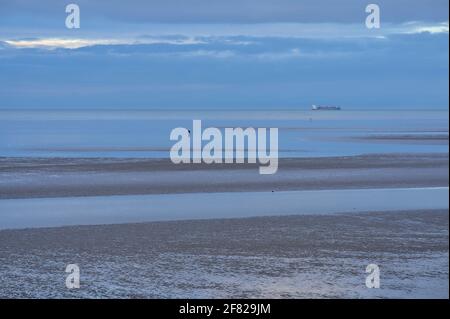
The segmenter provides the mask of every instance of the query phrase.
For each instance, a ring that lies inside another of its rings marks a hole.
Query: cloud
[[[100,45],[106,45],[121,44],[122,42],[115,40],[111,40],[99,39],[95,40],[89,39],[66,39],[50,38],[45,39],[21,40],[6,40],[5,42],[11,46],[17,48],[47,48],[51,49],[60,48],[75,49],[87,46]]]
[[[405,33],[431,33],[429,34],[449,33],[449,22],[443,22],[443,23],[432,25],[428,25],[416,26],[407,32]]]
[[[128,30],[126,35],[118,32],[112,36],[94,37],[88,35],[81,37],[74,36],[58,37],[18,38],[14,39],[8,38],[0,39],[14,48],[37,48],[54,49],[58,48],[73,49],[101,45],[156,45],[163,44],[180,46],[199,45],[217,42],[237,46],[250,46],[258,44],[258,38],[276,37],[281,38],[326,39],[345,39],[372,38],[385,39],[392,35],[426,33],[436,34],[441,33],[449,33],[449,21],[440,23],[409,22],[400,24],[383,24],[380,29],[367,29],[364,24],[322,24],[312,23],[308,24],[288,23],[246,24],[240,25],[236,24],[230,25],[215,24],[193,25],[153,25],[146,28],[140,27],[132,32]]]
[[[218,50],[199,50],[195,51],[183,52],[181,55],[184,57],[206,57],[219,58],[221,59],[233,57],[236,55],[234,51],[228,50],[216,51]]]
[[[63,38],[45,38],[41,39],[34,39],[12,40],[5,40],[4,42],[15,48],[37,48],[54,49],[58,48],[71,49],[75,49],[92,46],[103,45],[131,45],[154,44],[188,45],[205,43],[202,41],[191,38],[169,39],[160,38],[132,39],[81,39],[73,38],[75,39]]]

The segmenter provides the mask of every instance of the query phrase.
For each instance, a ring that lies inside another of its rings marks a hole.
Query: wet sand
[[[324,215],[310,211],[282,211],[287,200],[276,201],[272,216],[226,219],[185,220],[132,223],[123,213],[124,224],[74,226],[0,230],[0,298],[15,298],[240,298],[448,298],[448,225],[449,209],[421,208],[405,198],[399,202],[412,204],[407,210],[378,211],[375,204],[372,211],[353,210]],[[449,183],[449,167],[448,154],[388,154],[327,158],[301,158],[281,159],[278,174],[260,176],[256,165],[175,165],[167,160],[94,158],[0,158],[0,200],[4,208],[11,203],[26,204],[33,200],[54,203],[69,201],[63,210],[43,210],[55,218],[67,222],[60,214],[73,209],[76,217],[86,211],[76,209],[86,201],[105,201],[104,212],[108,214],[115,195],[153,195],[162,200],[167,197],[200,196],[234,196],[238,192],[247,192],[253,196],[285,196],[282,191],[328,190],[332,192],[348,189],[391,188],[446,188]],[[65,266],[73,262],[81,267],[81,289],[73,291],[65,288]],[[365,268],[370,262],[379,265],[381,272],[381,289],[365,288]],[[257,208],[243,205],[242,210],[256,216],[268,206]],[[28,221],[31,215],[22,215],[12,208],[13,215]],[[137,206],[125,205],[125,212],[133,213]],[[336,198],[326,203],[339,206]],[[5,215],[0,213],[0,223],[5,223]],[[205,210],[207,218],[211,218],[212,210]],[[399,198],[391,194],[394,203]],[[423,200],[426,205],[436,202]]]
[[[0,158],[0,199],[17,198],[88,196],[192,193],[307,190],[331,189],[369,188],[423,187],[448,186],[449,163],[448,154],[386,154],[340,157],[312,158],[290,158],[280,159],[278,172],[273,175],[259,175],[257,166],[253,164],[189,164],[175,165],[168,160],[148,159],[78,158]]]
[[[107,297],[124,298],[241,298],[448,298],[448,267],[449,219],[448,210],[425,210],[417,211],[376,212],[329,215],[313,215],[182,221],[113,225],[85,226],[0,231],[0,297],[7,298],[103,298]],[[77,290],[65,289],[65,266],[70,263],[77,263],[81,270],[81,288]],[[365,287],[365,268],[370,262],[380,266],[381,289],[369,289]]]
[[[369,135],[360,137],[354,137],[353,139],[357,140],[361,140],[366,142],[379,143],[415,144],[434,145],[449,145],[449,137],[448,132],[445,134],[438,134],[434,133],[430,134],[422,134],[418,133],[410,134],[382,134],[378,135],[374,134]]]

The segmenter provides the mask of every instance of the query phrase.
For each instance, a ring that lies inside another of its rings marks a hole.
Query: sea
[[[192,130],[193,120],[202,120],[202,128],[215,127],[221,130],[225,128],[278,128],[279,157],[318,157],[345,156],[380,153],[448,153],[449,110],[365,110],[315,111],[306,109],[292,110],[279,109],[267,110],[200,110],[88,109],[77,110],[59,109],[0,109],[0,157],[84,157],[133,158],[168,158],[170,148],[176,142],[170,140],[170,133],[174,128],[183,127]]]

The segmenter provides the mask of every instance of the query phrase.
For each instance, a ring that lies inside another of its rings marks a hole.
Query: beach
[[[0,271],[1,275],[0,297],[41,298],[327,298],[448,298],[448,154],[373,154],[369,155],[315,158],[281,158],[278,174],[262,176],[254,165],[175,165],[165,159],[80,158],[0,158]],[[81,269],[81,289],[69,290],[65,287],[65,266],[74,263]],[[365,267],[371,263],[379,265],[381,273],[381,289],[368,289],[365,285]]]
[[[0,297],[13,298],[283,298],[448,298],[448,197],[449,173],[447,111],[349,111],[329,112],[287,111],[271,112],[91,111],[33,111],[0,111]],[[206,120],[205,126],[228,127],[278,127],[280,134],[279,163],[276,175],[259,175],[259,164],[173,164],[167,156],[171,145],[167,134],[175,127],[189,127],[194,117]],[[69,290],[65,286],[67,264],[78,264],[81,274],[81,289]],[[381,289],[369,289],[365,287],[366,266],[373,263],[380,267]]]

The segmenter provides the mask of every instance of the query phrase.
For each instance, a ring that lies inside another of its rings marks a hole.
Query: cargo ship
[[[341,110],[341,108],[337,106],[322,106],[312,105],[312,110]]]

